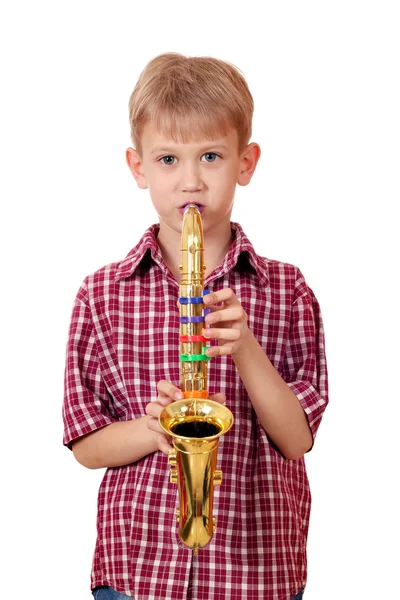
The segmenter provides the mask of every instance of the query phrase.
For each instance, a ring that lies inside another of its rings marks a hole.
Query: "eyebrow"
[[[214,144],[211,140],[210,143],[199,148],[200,153],[201,152],[211,148],[216,150],[219,149],[223,150],[227,150],[230,148],[229,147],[223,144],[217,143]],[[173,153],[178,151],[180,147],[180,146],[174,149],[170,147],[170,148],[164,146],[160,146],[152,149],[151,154],[165,153],[169,153],[173,154]]]

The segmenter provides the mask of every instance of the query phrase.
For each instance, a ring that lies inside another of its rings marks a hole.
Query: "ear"
[[[261,149],[258,144],[254,142],[248,145],[247,145],[242,154],[240,160],[240,168],[237,183],[242,186],[245,186],[249,184],[256,168],[259,159],[261,154]]]
[[[135,149],[130,147],[126,151],[126,161],[131,172],[136,181],[139,188],[143,189],[147,189],[147,183],[144,174],[143,169],[142,160],[139,154]]]

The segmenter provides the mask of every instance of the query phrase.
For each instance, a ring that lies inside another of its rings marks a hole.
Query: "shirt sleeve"
[[[328,378],[325,349],[325,339],[321,313],[319,304],[313,292],[307,285],[302,274],[298,272],[294,299],[292,309],[291,324],[289,338],[286,349],[283,370],[283,378],[297,397],[306,414],[314,441],[320,423],[325,409],[328,403]]]
[[[116,421],[110,413],[108,408],[109,402],[108,393],[101,374],[100,363],[97,353],[95,335],[90,308],[84,300],[84,291],[82,287],[75,301],[72,314],[66,352],[66,361],[64,383],[64,399],[62,412],[64,425],[64,431],[63,444],[72,450],[72,442],[78,438],[97,429]]]

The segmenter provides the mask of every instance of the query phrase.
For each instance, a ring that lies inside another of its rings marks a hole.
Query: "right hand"
[[[158,418],[164,407],[170,404],[171,402],[183,399],[182,391],[172,383],[165,380],[160,380],[157,385],[158,396],[156,400],[146,405],[146,414],[152,417],[147,422],[147,427],[156,434],[158,449],[168,455],[169,451],[172,449],[171,440],[171,436],[167,436],[161,428],[159,424]],[[223,404],[226,402],[226,396],[222,393],[218,393],[209,397],[212,400]]]

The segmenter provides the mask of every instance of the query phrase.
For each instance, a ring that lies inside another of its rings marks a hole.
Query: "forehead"
[[[194,126],[192,130],[186,129],[177,132],[167,125],[162,128],[155,123],[151,121],[144,124],[141,134],[141,143],[143,152],[150,153],[154,153],[164,150],[176,151],[180,149],[200,150],[209,147],[214,147],[219,146],[228,149],[233,149],[237,150],[238,144],[238,133],[232,126],[226,131],[218,131],[204,132]]]

